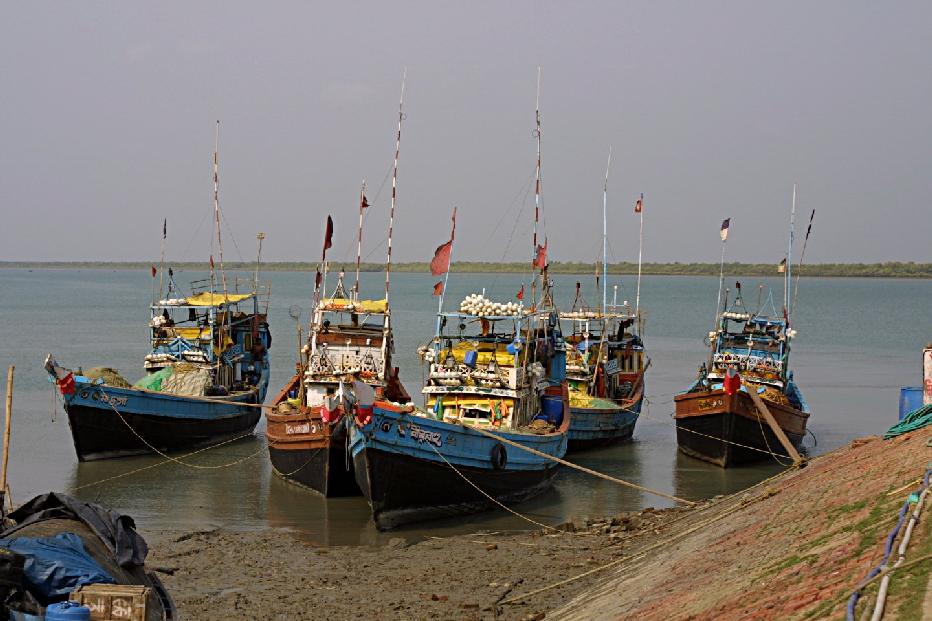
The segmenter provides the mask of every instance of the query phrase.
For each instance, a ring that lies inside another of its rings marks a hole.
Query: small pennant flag
[[[214,270],[215,265],[213,256],[211,254],[209,262],[211,270]]]
[[[542,246],[540,245],[537,246],[536,251],[535,258],[532,264],[533,267],[537,269],[544,269],[546,265],[547,261],[546,254],[547,256],[547,248],[548,242],[545,237],[545,242]]]
[[[367,200],[367,198],[364,193],[361,200],[360,209],[363,210],[369,207],[370,206]]]
[[[323,246],[322,257],[322,261],[326,260],[325,259],[327,249],[332,248],[333,226],[333,222],[331,216],[328,215],[325,233],[325,237]]]
[[[640,197],[636,202],[635,206],[635,210],[634,210],[636,214],[641,213],[643,208],[643,202],[644,196],[642,192],[640,196]]]
[[[438,281],[433,287],[433,294],[434,296],[438,296],[442,295],[444,288],[443,281]]]
[[[730,223],[730,218],[726,218],[722,223],[720,231],[720,237],[723,242],[727,240]]]
[[[163,240],[167,238],[167,218],[163,220]]]
[[[151,268],[151,274],[153,278],[156,277],[157,273],[157,269],[155,265],[152,265]]]
[[[521,300],[525,299],[524,298],[524,293],[525,289],[523,283],[521,287],[519,290],[516,295],[516,299]]]
[[[320,286],[322,281],[322,275],[320,269],[317,269],[315,276],[315,289],[319,289]]]
[[[780,263],[778,265],[778,273],[785,273],[787,261],[785,257],[784,257]]]
[[[815,209],[813,209],[811,213],[810,219],[805,238],[805,240],[808,240],[812,227],[814,217]]]

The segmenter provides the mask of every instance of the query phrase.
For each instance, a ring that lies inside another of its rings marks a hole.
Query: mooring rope
[[[142,443],[152,451],[165,459],[180,465],[199,470],[214,470],[221,469],[238,465],[258,455],[265,450],[267,446],[262,447],[253,453],[245,457],[233,461],[226,464],[206,466],[202,465],[188,463],[168,455],[151,444],[131,426],[112,402],[108,398],[107,402],[117,415],[121,421]],[[101,394],[107,395],[101,389]],[[251,431],[248,435],[254,435]]]
[[[490,495],[468,478],[439,452],[433,444],[427,443],[442,460],[457,474],[470,485],[499,507],[520,518],[541,528],[554,531],[561,534],[567,534],[567,532],[539,522],[514,510]]]
[[[537,450],[517,442],[508,439],[502,436],[480,428],[470,426],[460,422],[459,424],[465,429],[471,430],[515,447],[530,453],[550,460],[560,464],[612,482],[671,500],[678,503],[690,506],[696,505],[696,502],[684,499],[634,483],[602,473]]]

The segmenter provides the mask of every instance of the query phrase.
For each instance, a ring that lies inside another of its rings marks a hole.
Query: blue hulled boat
[[[269,380],[269,364],[267,352],[272,339],[266,321],[267,295],[261,303],[258,291],[243,293],[214,293],[204,290],[186,298],[164,299],[151,306],[150,335],[151,349],[145,358],[146,376],[131,386],[112,369],[93,369],[85,373],[60,366],[51,355],[46,359],[45,368],[62,396],[78,458],[85,461],[155,452],[163,452],[206,445],[251,433],[259,419]],[[207,285],[202,281],[194,287]]]
[[[555,312],[525,313],[517,310],[512,314],[476,315],[469,312],[441,313],[437,337],[421,353],[430,366],[424,410],[376,400],[370,414],[350,422],[350,444],[358,485],[371,505],[374,521],[381,530],[402,524],[494,508],[497,504],[523,501],[549,488],[558,464],[548,458],[525,451],[514,443],[560,459],[565,454],[570,421],[568,395],[565,379],[565,351]],[[455,334],[446,334],[441,327],[456,324]],[[466,332],[469,325],[479,327],[479,334]]]
[[[578,450],[607,445],[631,438],[640,413],[644,396],[644,375],[649,365],[640,336],[632,331],[637,317],[626,308],[616,309],[611,307],[605,312],[586,309],[561,313],[560,318],[573,326],[567,336],[567,377],[572,416],[569,431],[569,451]]]

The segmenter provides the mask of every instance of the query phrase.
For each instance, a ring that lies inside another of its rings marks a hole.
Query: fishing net
[[[916,409],[909,413],[899,422],[891,427],[884,435],[884,439],[890,439],[925,427],[932,424],[932,403]]]
[[[161,391],[164,380],[171,376],[175,370],[172,366],[168,366],[154,373],[150,373],[135,383],[134,387],[152,391]]]
[[[209,370],[190,364],[182,364],[173,365],[173,373],[161,381],[161,392],[184,396],[205,396],[207,387],[212,384]]]
[[[93,381],[100,379],[107,385],[120,388],[130,388],[131,384],[115,369],[107,367],[94,367],[82,373],[84,376]]]

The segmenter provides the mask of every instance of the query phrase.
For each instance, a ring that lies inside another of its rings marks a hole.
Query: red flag
[[[155,265],[152,265],[151,268],[151,274],[153,278],[156,277],[157,273],[157,269]]]
[[[446,273],[449,269],[452,247],[452,240],[437,247],[435,251],[434,256],[430,264],[430,269],[431,275],[436,276]]]
[[[58,387],[62,395],[69,395],[75,393],[75,381],[73,372],[69,372],[64,378],[57,380]]]
[[[544,269],[546,265],[547,261],[546,257],[547,253],[547,248],[548,242],[545,237],[545,242],[542,246],[538,245],[536,249],[536,255],[532,265],[535,268],[540,269]]]
[[[370,206],[367,200],[367,198],[364,193],[362,196],[360,207],[361,211]]]
[[[523,283],[520,289],[517,293],[516,295],[516,299],[521,300],[523,300],[524,296],[524,286]]]
[[[443,282],[444,281],[439,281],[434,285],[433,290],[433,294],[434,296],[438,296],[442,295],[444,287]]]
[[[437,247],[435,251],[434,256],[430,264],[430,271],[433,276],[437,276],[446,273],[449,269],[453,243],[455,238],[455,228],[456,208],[454,207],[452,219],[452,225],[451,236],[449,241]]]
[[[641,213],[643,208],[643,193],[641,193],[640,198],[636,201],[635,208],[635,213]]]
[[[332,248],[333,222],[331,216],[328,215],[325,233],[325,238],[323,246],[322,257],[322,261],[326,260],[325,259],[327,249]]]

